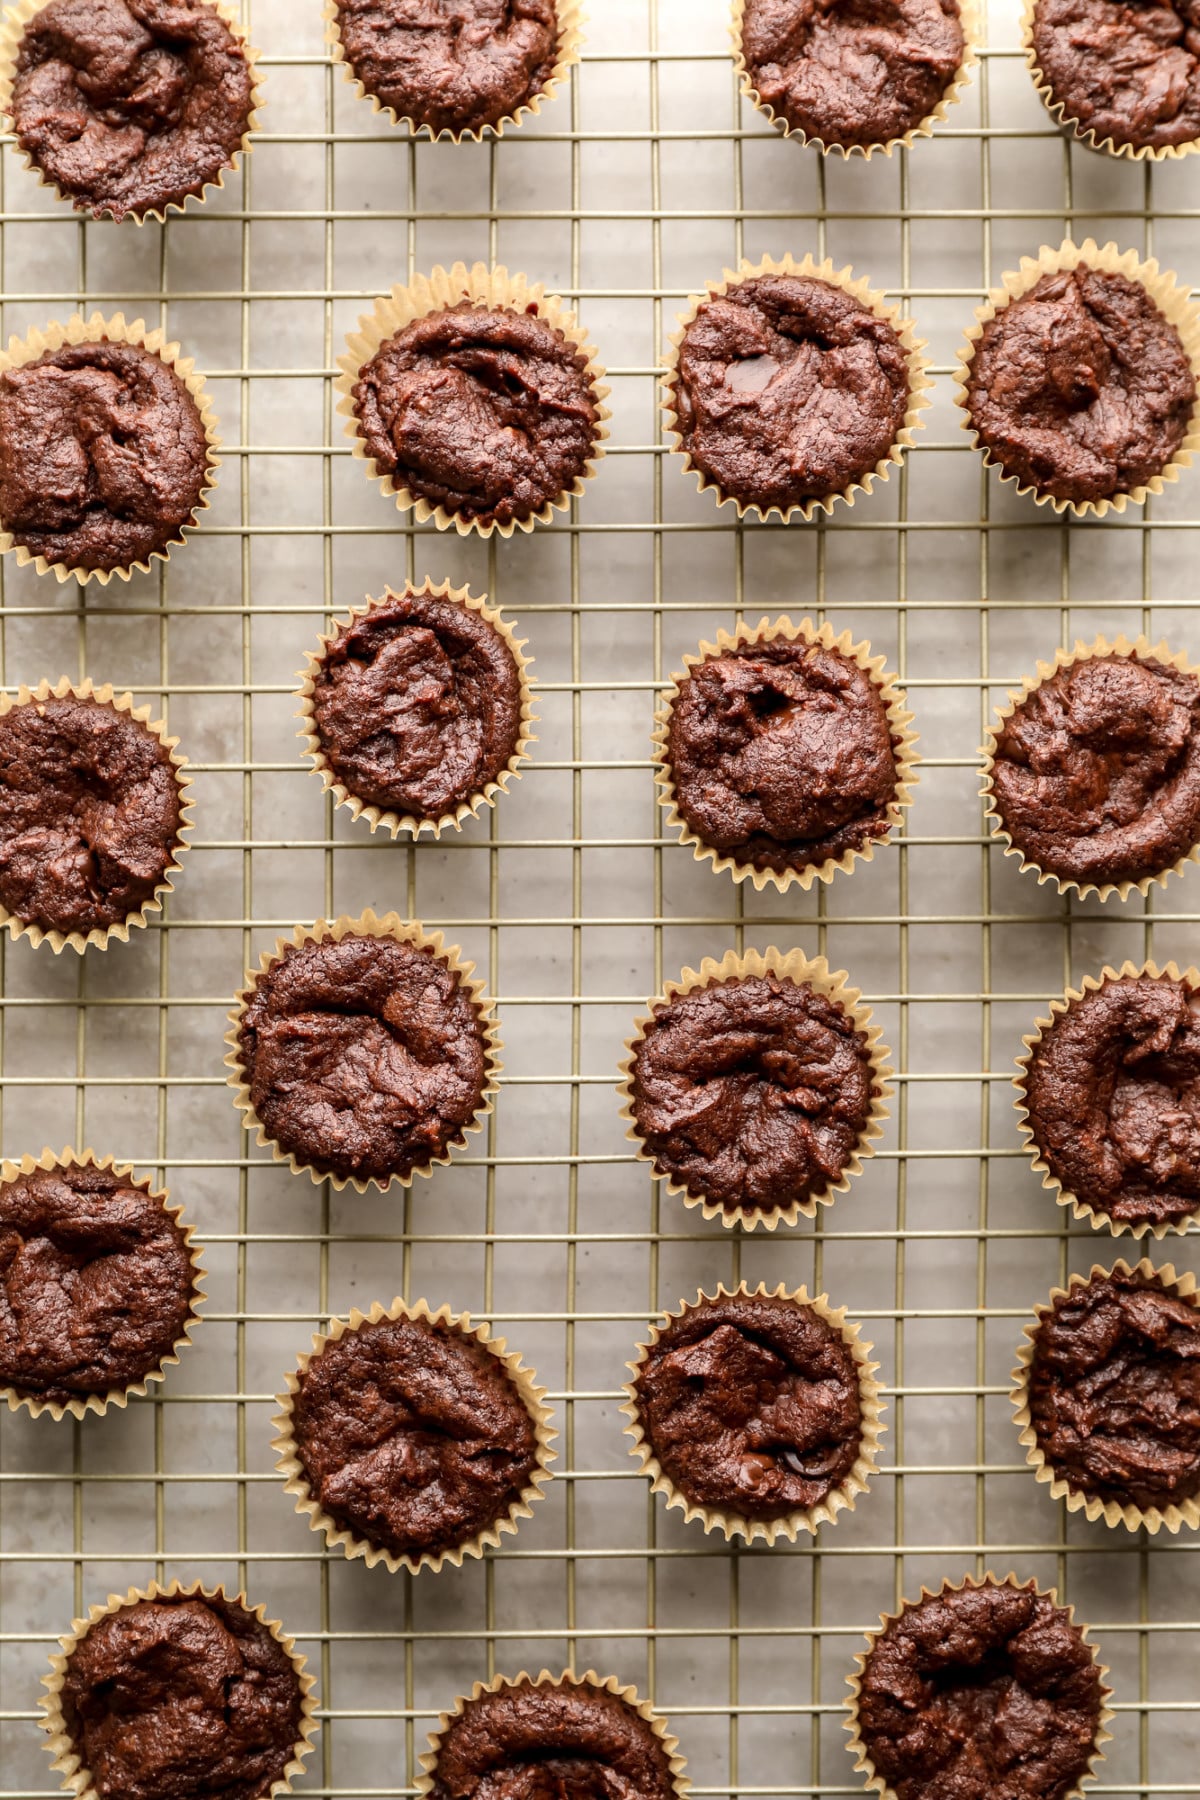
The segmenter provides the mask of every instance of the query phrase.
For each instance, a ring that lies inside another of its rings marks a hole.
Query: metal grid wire
[[[987,847],[976,796],[976,748],[992,704],[1061,641],[1124,629],[1200,649],[1193,595],[1197,479],[1102,525],[1068,526],[987,479],[953,419],[947,377],[954,348],[981,292],[1021,255],[1074,230],[1200,270],[1193,165],[1129,166],[1068,147],[1041,111],[1016,48],[1015,7],[999,0],[976,82],[936,139],[888,161],[828,161],[776,137],[737,96],[722,0],[594,0],[587,51],[568,92],[499,146],[414,145],[380,124],[326,59],[316,0],[245,0],[268,83],[264,132],[242,173],[204,207],[145,230],[78,223],[5,153],[0,268],[7,330],[94,305],[163,323],[211,379],[226,463],[204,528],[156,575],[85,593],[3,568],[3,681],[88,673],[160,704],[196,770],[196,842],[165,915],[128,945],[84,959],[2,948],[2,1150],[89,1143],[157,1174],[195,1222],[211,1269],[206,1324],[163,1388],[100,1421],[0,1420],[0,1800],[47,1791],[36,1687],[54,1636],[108,1591],[175,1574],[241,1584],[294,1631],[318,1674],[324,1728],[302,1787],[333,1797],[409,1793],[430,1717],[478,1677],[569,1663],[634,1680],[672,1719],[701,1795],[833,1796],[860,1791],[841,1743],[843,1681],[862,1630],[918,1584],[992,1567],[1054,1582],[1093,1626],[1116,1688],[1116,1733],[1096,1791],[1127,1797],[1193,1793],[1200,1570],[1192,1537],[1131,1537],[1067,1517],[1023,1467],[1005,1393],[1021,1322],[1054,1282],[1129,1248],[1065,1222],[1020,1155],[1008,1084],[1021,1033],[1067,981],[1122,957],[1197,960],[1196,871],[1144,903],[1060,902]],[[244,967],[296,920],[368,905],[417,915],[475,956],[500,1007],[507,1072],[485,1138],[400,1200],[337,1195],[277,1169],[244,1142],[220,1070],[223,1015]],[[539,1368],[562,1427],[556,1480],[535,1519],[481,1564],[412,1581],[327,1555],[280,1490],[269,1452],[271,1398],[313,1327],[397,1291],[474,1308]],[[849,1195],[795,1232],[735,1237],[654,1192],[618,1124],[613,1073],[634,1011],[687,961],[772,941],[825,954],[867,992],[900,1074],[883,1148]],[[353,319],[391,282],[458,257],[500,259],[572,297],[611,372],[615,433],[598,480],[554,529],[487,547],[405,524],[352,463],[333,405],[334,358]],[[661,836],[647,750],[656,690],[689,647],[724,623],[788,610],[867,635],[907,683],[926,761],[905,836],[870,864],[808,896],[746,893]],[[903,474],[821,525],[740,527],[687,484],[661,442],[654,365],[683,297],[738,256],[826,252],[910,305],[935,359],[936,405]],[[854,1514],[791,1549],[727,1549],[663,1510],[628,1459],[617,1408],[624,1363],[656,1307],[738,1276],[827,1288],[875,1340],[889,1392],[883,1470]],[[324,620],[386,583],[429,573],[484,589],[519,621],[541,676],[541,744],[514,793],[451,843],[391,844],[336,815],[298,760],[289,690]],[[1195,1267],[1192,1239],[1167,1241],[1156,1260]]]

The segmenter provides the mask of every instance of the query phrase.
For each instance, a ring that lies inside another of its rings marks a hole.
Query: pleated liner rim
[[[635,1034],[625,1042],[626,1055],[619,1066],[622,1106],[620,1115],[627,1125],[626,1138],[635,1145],[636,1158],[649,1166],[654,1178],[665,1182],[667,1192],[682,1197],[685,1206],[699,1208],[704,1219],[718,1219],[728,1228],[775,1230],[780,1224],[795,1225],[801,1216],[816,1217],[818,1206],[831,1204],[838,1193],[849,1191],[853,1178],[861,1173],[864,1160],[870,1158],[890,1111],[885,1102],[891,1095],[889,1053],[881,1043],[881,1028],[873,1023],[871,1011],[862,1004],[860,991],[849,987],[846,971],[831,971],[825,957],[810,957],[798,949],[784,954],[772,946],[765,951],[727,952],[720,961],[704,957],[698,971],[685,966],[678,980],[664,984],[664,993],[650,1002],[651,1010],[691,991],[749,976],[776,977],[810,987],[839,1004],[865,1038],[873,1089],[871,1111],[852,1156],[836,1181],[784,1207],[725,1207],[693,1192],[658,1167],[655,1158],[645,1150],[633,1113],[635,1057],[648,1027],[654,1023],[653,1012],[635,1021]]]
[[[960,1582],[945,1581],[939,1590],[931,1590],[922,1585],[917,1602],[902,1601],[896,1613],[880,1614],[880,1627],[867,1633],[867,1649],[855,1654],[856,1671],[845,1678],[851,1691],[844,1703],[849,1715],[842,1726],[851,1736],[846,1748],[855,1759],[854,1770],[864,1775],[866,1788],[875,1790],[883,1800],[898,1800],[894,1791],[876,1770],[861,1735],[859,1713],[862,1677],[879,1637],[907,1611],[926,1600],[969,1589],[980,1589],[990,1586],[1005,1586],[1017,1591],[1029,1590],[1059,1606],[1056,1588],[1044,1589],[1032,1578],[1022,1583],[1011,1572],[1001,1579],[990,1570],[982,1577],[967,1576]],[[1089,1639],[1087,1626],[1077,1627],[1091,1654],[1100,1682],[1100,1709],[1089,1765],[1077,1784],[1064,1795],[1062,1800],[1079,1800],[1088,1784],[1096,1779],[1100,1765],[1106,1760],[1101,1747],[1113,1738],[1106,1727],[1115,1714],[1108,1702],[1113,1691],[1104,1682],[1110,1670],[1099,1662],[1096,1645]],[[1071,1605],[1063,1608],[1070,1624],[1075,1625],[1075,1607]]]
[[[271,1149],[274,1162],[288,1166],[294,1174],[308,1174],[316,1186],[327,1179],[338,1192],[350,1186],[363,1195],[372,1186],[385,1193],[393,1186],[409,1187],[417,1176],[430,1177],[433,1168],[450,1164],[453,1150],[464,1143],[468,1134],[479,1131],[492,1111],[502,1065],[498,1055],[502,1047],[492,1001],[485,994],[485,983],[473,978],[475,963],[463,959],[457,946],[446,946],[442,932],[428,933],[418,921],[405,921],[394,911],[380,917],[368,908],[358,916],[339,915],[334,921],[319,919],[310,927],[298,924],[290,937],[277,937],[273,950],[260,953],[258,971],[251,970],[228,1017],[231,1027],[224,1040],[230,1050],[223,1060],[245,1131],[257,1133],[256,1144]],[[257,990],[258,979],[290,948],[357,935],[387,938],[427,950],[455,975],[469,996],[484,1046],[485,1076],[479,1102],[469,1122],[448,1143],[444,1153],[414,1167],[407,1175],[392,1174],[385,1180],[324,1173],[291,1153],[285,1153],[266,1131],[256,1115],[244,1075],[239,1034],[246,1006]]]
[[[994,762],[1000,730],[1033,693],[1062,670],[1081,662],[1109,656],[1151,659],[1200,680],[1200,668],[1189,662],[1183,652],[1172,652],[1164,639],[1154,646],[1141,634],[1133,641],[1120,634],[1112,641],[1100,635],[1089,644],[1077,639],[1072,650],[1059,648],[1051,662],[1037,660],[1035,676],[1024,677],[1019,693],[1010,689],[1007,704],[996,708],[979,754],[983,759],[980,794],[985,801],[984,816],[994,841],[1003,847],[1005,856],[1020,857],[1020,873],[1036,873],[1039,886],[1053,880],[1060,896],[1075,892],[1081,899],[1095,893],[1102,902],[1116,894],[1123,902],[1133,890],[1146,897],[1153,884],[1165,887],[1171,874],[1182,875],[1187,864],[1200,862],[1200,841],[1168,867],[1140,878],[1101,883],[1060,876],[1030,860],[1013,841],[997,808],[993,779]]]
[[[319,650],[306,652],[306,668],[299,672],[298,706],[295,716],[302,721],[298,735],[325,791],[333,794],[336,807],[346,807],[354,819],[365,818],[372,833],[381,828],[395,837],[405,831],[417,837],[428,830],[436,840],[446,829],[461,830],[466,818],[476,818],[519,778],[538,739],[532,727],[539,722],[534,707],[533,659],[524,654],[528,640],[516,638],[514,626],[499,609],[488,604],[487,595],[473,596],[467,587],[455,588],[448,580],[437,584],[428,578],[419,587],[409,582],[401,591],[386,587],[382,596],[351,607],[318,637]],[[326,758],[317,727],[314,705],[315,683],[325,663],[326,652],[342,632],[391,599],[427,597],[445,599],[482,617],[503,638],[517,669],[521,693],[520,730],[515,748],[505,768],[452,811],[433,818],[402,814],[362,800],[337,777]]]
[[[732,634],[721,627],[714,642],[702,639],[697,652],[684,653],[682,672],[672,674],[657,709],[652,737],[655,782],[667,826],[678,833],[680,843],[693,849],[696,861],[711,861],[714,872],[729,872],[737,883],[748,879],[758,892],[771,885],[781,892],[794,885],[806,892],[816,881],[831,882],[838,871],[850,872],[857,861],[871,862],[876,849],[885,847],[911,803],[920,757],[915,750],[918,739],[905,695],[881,655],[873,657],[867,641],[855,643],[849,630],[836,634],[828,621],[816,628],[807,616],[797,627],[787,616],[770,621],[764,616],[754,628],[741,624]],[[744,645],[770,642],[780,638],[808,643],[837,652],[866,672],[885,704],[896,767],[895,791],[887,807],[887,832],[824,862],[786,871],[758,868],[706,843],[688,824],[678,806],[669,756],[669,734],[674,707],[684,682],[705,662]]]
[[[652,1322],[647,1342],[638,1345],[637,1359],[626,1364],[633,1378],[622,1386],[626,1399],[619,1411],[630,1421],[624,1435],[632,1440],[630,1454],[640,1459],[641,1472],[650,1478],[651,1491],[666,1496],[667,1507],[682,1510],[686,1524],[699,1519],[706,1532],[722,1531],[727,1541],[735,1538],[772,1544],[782,1537],[794,1543],[802,1530],[815,1534],[821,1524],[833,1524],[841,1511],[854,1511],[856,1498],[868,1490],[870,1479],[877,1471],[878,1440],[886,1428],[882,1422],[882,1386],[874,1378],[881,1366],[870,1359],[873,1346],[862,1338],[859,1323],[847,1321],[848,1307],[831,1308],[827,1294],[810,1296],[805,1286],[790,1290],[783,1282],[770,1291],[762,1281],[752,1291],[744,1279],[733,1290],[720,1283],[713,1295],[701,1288],[695,1301],[680,1301],[678,1312],[664,1311],[661,1324]],[[858,1455],[853,1466],[837,1487],[812,1507],[796,1509],[774,1520],[752,1519],[721,1509],[696,1505],[668,1478],[643,1431],[636,1382],[665,1329],[705,1303],[740,1297],[786,1298],[813,1312],[837,1333],[855,1361],[862,1429]]]
[[[1157,162],[1181,158],[1200,149],[1200,138],[1169,145],[1136,145],[1130,142],[1118,143],[1110,137],[1100,138],[1095,130],[1069,114],[1066,103],[1055,101],[1052,86],[1040,67],[1033,39],[1038,0],[1024,0],[1021,18],[1021,43],[1026,63],[1038,94],[1054,122],[1092,151],[1130,160]]]
[[[301,1694],[301,1728],[282,1777],[273,1782],[268,1792],[271,1797],[291,1792],[293,1778],[303,1773],[304,1759],[311,1754],[319,1725],[316,1713],[315,1677],[306,1670],[307,1659],[296,1650],[294,1638],[286,1633],[279,1621],[267,1619],[265,1602],[252,1607],[243,1589],[231,1596],[222,1584],[212,1589],[198,1580],[188,1584],[176,1579],[165,1585],[153,1580],[144,1588],[131,1587],[124,1595],[110,1594],[106,1603],[92,1605],[86,1618],[76,1618],[68,1633],[58,1639],[62,1650],[51,1655],[51,1673],[41,1679],[46,1691],[40,1702],[44,1716],[40,1722],[50,1741],[43,1746],[52,1757],[52,1770],[62,1775],[61,1788],[73,1791],[77,1800],[103,1800],[74,1748],[62,1709],[61,1695],[70,1657],[84,1637],[102,1619],[141,1602],[164,1598],[224,1599],[238,1605],[257,1620],[283,1648],[293,1666]]]
[[[436,1574],[446,1563],[458,1569],[466,1557],[481,1558],[487,1548],[500,1548],[502,1533],[517,1533],[519,1522],[533,1516],[533,1505],[542,1498],[556,1454],[551,1447],[558,1434],[545,1401],[546,1389],[536,1384],[536,1372],[525,1365],[519,1353],[508,1350],[506,1339],[489,1337],[487,1325],[475,1322],[467,1311],[455,1315],[447,1303],[433,1311],[423,1297],[410,1304],[397,1297],[389,1308],[376,1301],[366,1314],[355,1307],[348,1316],[332,1319],[328,1333],[313,1333],[311,1350],[300,1354],[297,1368],[286,1373],[286,1391],[275,1396],[279,1411],[273,1418],[276,1469],[287,1478],[283,1490],[296,1499],[296,1512],[308,1518],[311,1530],[323,1532],[328,1548],[341,1547],[349,1559],[362,1558],[368,1568],[382,1561],[392,1574],[404,1570],[414,1575],[426,1568]],[[500,1364],[511,1381],[535,1426],[537,1461],[526,1486],[504,1514],[482,1530],[458,1544],[416,1555],[395,1553],[339,1525],[314,1496],[294,1435],[294,1402],[311,1363],[320,1357],[327,1345],[367,1325],[401,1318],[446,1326],[465,1339],[474,1339]]]

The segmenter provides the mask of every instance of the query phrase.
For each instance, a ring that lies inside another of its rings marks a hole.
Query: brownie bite
[[[910,401],[910,358],[894,326],[834,283],[806,276],[766,274],[735,281],[724,294],[704,299],[683,331],[670,395],[682,448],[692,465],[726,498],[768,514],[843,494],[889,456],[904,424]]]
[[[167,549],[193,521],[209,479],[210,454],[201,409],[177,372],[144,346],[106,339],[65,345],[0,373],[0,527],[33,556],[82,572],[125,570]]]
[[[663,757],[678,814],[699,841],[746,870],[770,871],[779,876],[813,870],[886,838],[896,818],[901,738],[893,732],[880,683],[850,655],[819,642],[780,635],[732,644],[690,666],[670,704]]]
[[[365,613],[339,625],[316,659],[311,678],[311,724],[320,760],[351,798],[403,818],[436,822],[480,796],[508,769],[522,736],[523,680],[511,643],[491,620],[463,601],[426,589],[386,595]]]
[[[369,1320],[326,1342],[303,1369],[292,1404],[291,1437],[311,1497],[342,1531],[395,1557],[419,1560],[464,1547],[510,1514],[528,1492],[540,1458],[536,1422],[504,1360],[455,1323],[415,1316]]]
[[[1025,1380],[1031,1428],[1047,1467],[1077,1493],[1141,1510],[1165,1508],[1200,1494],[1200,1306],[1170,1287],[1160,1275],[1118,1266],[1110,1273],[1098,1271],[1041,1310]]]
[[[1027,292],[1008,301],[984,325],[967,371],[965,404],[971,431],[1003,472],[1044,497],[1076,504],[1109,500],[1142,487],[1170,466],[1189,431],[1196,402],[1196,378],[1178,329],[1139,280],[1081,263],[1076,268],[1043,274]]]
[[[20,701],[0,716],[0,904],[21,924],[69,936],[109,930],[139,914],[165,884],[182,847],[183,795],[169,748],[150,726],[106,699],[69,693]]]
[[[387,338],[360,371],[352,392],[361,443],[379,472],[416,497],[455,516],[485,526],[530,522],[546,505],[567,494],[584,475],[599,438],[599,415],[585,356],[577,346],[535,312],[468,302],[426,314]]]
[[[96,1164],[64,1163],[49,1169],[37,1168],[0,1183],[0,1385],[19,1396],[65,1407],[73,1400],[124,1391],[159,1370],[186,1332],[197,1296],[197,1276],[183,1227],[144,1183]]]
[[[842,1180],[863,1143],[878,1089],[866,1035],[841,1003],[804,982],[768,972],[714,980],[657,1003],[634,1048],[627,1085],[634,1130],[656,1173],[735,1219],[742,1212],[770,1213],[813,1202]]]
[[[338,30],[346,59],[362,88],[397,116],[434,133],[475,133],[504,121],[545,91],[558,60],[560,32],[556,0],[442,0],[433,8],[424,0],[335,0]]]
[[[255,977],[237,1022],[235,1064],[255,1119],[283,1155],[322,1175],[385,1186],[394,1178],[405,1180],[444,1157],[480,1110],[491,1063],[478,1004],[460,974],[427,945],[367,933],[287,944]]]
[[[1167,1226],[1181,1228],[1200,1208],[1200,996],[1186,980],[1146,972],[1109,977],[1058,1012],[1033,1045],[1018,1082],[1031,1140],[1054,1182],[1096,1218],[1140,1231]]]
[[[676,1793],[670,1755],[655,1727],[621,1694],[565,1675],[560,1681],[523,1677],[464,1701],[437,1739],[428,1800],[463,1800],[463,1796],[501,1796],[532,1800],[534,1795],[592,1796],[636,1796],[636,1800],[671,1800]]]
[[[166,1595],[125,1604],[90,1624],[68,1657],[59,1700],[70,1742],[101,1800],[262,1800],[283,1777],[299,1748],[304,1722],[303,1691],[295,1663],[285,1647],[248,1608],[218,1592]]]
[[[1063,108],[1064,120],[1093,135],[1098,143],[1159,150],[1200,140],[1200,18],[1193,0],[1046,0],[1037,0],[1032,19],[1031,44],[1042,79],[1049,89],[1051,105]]]
[[[9,111],[18,143],[44,175],[82,211],[119,220],[180,205],[233,166],[254,110],[252,80],[244,46],[210,0],[52,0],[23,26]]]
[[[1089,1770],[1102,1724],[1104,1691],[1093,1651],[1065,1608],[1030,1584],[1019,1588],[992,1579],[950,1588],[908,1606],[873,1639],[858,1682],[857,1735],[875,1773],[902,1800],[1066,1800]]]
[[[867,148],[903,137],[925,122],[942,102],[964,57],[966,43],[958,0],[843,0],[818,6],[811,0],[744,0],[740,42],[750,84],[760,101],[791,128],[830,147]]]
[[[864,1424],[859,1368],[846,1337],[815,1306],[790,1294],[720,1293],[714,1298],[704,1296],[667,1322],[642,1356],[631,1390],[643,1439],[675,1493],[719,1522],[782,1521],[820,1505],[845,1484],[864,1450]]]
[[[1085,655],[1052,673],[1019,702],[997,731],[989,776],[991,799],[1000,826],[1029,863],[1062,881],[1099,887],[1154,878],[1173,868],[1200,841],[1200,679],[1151,655],[1104,653]]]

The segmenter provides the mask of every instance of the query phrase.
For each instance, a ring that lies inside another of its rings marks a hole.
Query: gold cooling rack
[[[159,574],[85,593],[3,566],[3,682],[88,673],[161,705],[197,773],[195,846],[163,918],[101,956],[0,949],[3,1151],[91,1143],[163,1178],[207,1245],[210,1302],[194,1346],[154,1396],[87,1423],[0,1420],[0,1800],[49,1791],[35,1708],[52,1639],[92,1602],[156,1575],[241,1584],[296,1634],[318,1675],[324,1727],[303,1788],[337,1798],[408,1794],[430,1717],[479,1677],[571,1662],[635,1682],[671,1717],[701,1796],[834,1796],[861,1792],[842,1742],[844,1679],[865,1626],[919,1584],[991,1567],[1053,1582],[1093,1627],[1115,1687],[1115,1735],[1096,1790],[1110,1796],[1195,1795],[1200,1562],[1194,1538],[1132,1537],[1068,1517],[1024,1469],[1005,1394],[1022,1321],[1056,1281],[1129,1248],[1067,1221],[1023,1161],[1008,1086],[1023,1031],[1067,981],[1126,957],[1200,961],[1200,871],[1125,905],[1059,901],[987,846],[976,791],[977,748],[991,707],[1062,640],[1143,630],[1200,655],[1200,474],[1124,517],[1073,527],[1001,490],[982,470],[951,410],[949,365],[967,319],[1005,267],[1068,232],[1115,238],[1200,281],[1197,160],[1152,169],[1070,149],[1041,110],[1017,50],[1015,7],[995,4],[977,79],[936,138],[890,160],[827,160],[775,136],[736,95],[723,0],[592,0],[589,42],[569,92],[497,146],[413,145],[379,123],[325,57],[318,0],[245,0],[267,79],[263,134],[242,173],[205,206],[146,229],[78,222],[4,152],[0,262],[6,332],[95,305],[166,325],[211,380],[225,462],[207,523]],[[475,956],[500,1007],[507,1071],[486,1136],[401,1200],[332,1195],[248,1150],[221,1071],[224,1012],[247,962],[297,920],[372,906],[415,914]],[[613,1078],[630,1019],[665,976],[726,948],[774,943],[824,953],[867,993],[901,1073],[883,1148],[850,1193],[799,1230],[737,1238],[656,1194],[623,1138]],[[271,1397],[312,1330],[334,1313],[401,1293],[473,1308],[537,1366],[562,1426],[556,1479],[538,1515],[484,1563],[412,1580],[328,1556],[282,1493],[269,1456]],[[435,262],[499,259],[575,300],[614,385],[613,445],[588,495],[554,528],[488,547],[408,527],[352,462],[332,394],[342,337],[378,292]],[[723,623],[788,611],[868,636],[906,682],[926,758],[904,838],[826,890],[784,899],[740,890],[661,836],[648,755],[655,691],[688,649]],[[687,483],[662,443],[654,365],[684,297],[741,254],[825,252],[910,306],[936,364],[936,404],[903,473],[822,525],[742,527]],[[865,1324],[888,1385],[884,1470],[854,1513],[793,1548],[736,1550],[687,1527],[650,1497],[620,1431],[622,1369],[654,1308],[737,1276],[813,1283]],[[486,591],[518,621],[543,684],[536,760],[499,808],[449,842],[394,845],[334,814],[300,761],[290,691],[305,650],[330,614],[407,576],[430,573]],[[1191,1237],[1155,1247],[1156,1260],[1196,1267]]]

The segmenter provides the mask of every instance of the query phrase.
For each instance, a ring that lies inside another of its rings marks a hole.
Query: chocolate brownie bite
[[[1093,1518],[1104,1514],[1109,1523],[1179,1526],[1183,1507],[1189,1524],[1200,1524],[1200,1511],[1192,1503],[1200,1492],[1200,1312],[1189,1277],[1186,1292],[1175,1282],[1173,1269],[1164,1275],[1145,1262],[1132,1270],[1120,1262],[1109,1272],[1098,1268],[1054,1293],[1028,1334],[1014,1398],[1031,1460]]]
[[[1037,0],[1025,29],[1036,80],[1049,107],[1095,146],[1123,153],[1168,152],[1200,143],[1200,47],[1197,40],[1197,14],[1192,0]]]
[[[1031,1043],[1017,1080],[1025,1133],[1048,1180],[1060,1190],[1060,1199],[1095,1224],[1138,1235],[1184,1229],[1200,1209],[1200,993],[1189,979],[1148,966],[1139,971],[1127,964],[1119,975],[1111,971],[1053,1008],[1051,1020]]]
[[[1049,270],[986,317],[960,374],[960,394],[970,430],[993,464],[1040,499],[1077,507],[1100,507],[1126,495],[1144,499],[1144,489],[1174,466],[1192,427],[1197,398],[1196,370],[1177,323],[1167,316],[1143,280],[1117,270],[1093,266],[1085,256],[1073,266]]]
[[[933,122],[933,114],[951,95],[968,50],[959,0],[838,0],[838,4],[814,5],[811,0],[738,0],[735,12],[747,93],[775,122],[826,147],[867,151],[905,138]]]
[[[153,1589],[110,1604],[104,1615],[79,1625],[64,1643],[68,1653],[55,1658],[46,1726],[60,1743],[57,1767],[70,1755],[90,1776],[89,1790],[106,1800],[257,1800],[289,1789],[314,1729],[310,1685],[289,1641],[238,1598],[197,1586],[185,1591]]]
[[[211,0],[50,0],[25,23],[17,41],[14,66],[5,82],[5,106],[18,142],[40,173],[81,211],[118,220],[162,215],[219,180],[234,165],[252,123],[256,96],[246,46]]]
[[[427,1772],[422,1785],[427,1800],[463,1800],[463,1796],[531,1796],[544,1794],[636,1796],[638,1800],[677,1800],[682,1760],[673,1754],[677,1742],[630,1688],[565,1674],[557,1682],[545,1674],[535,1680],[523,1675],[514,1681],[500,1679],[487,1687],[477,1684],[470,1699],[460,1699],[424,1760]]]
[[[56,951],[68,943],[78,950],[143,921],[146,910],[156,907],[186,846],[183,762],[161,730],[147,723],[148,708],[135,713],[127,695],[119,705],[108,689],[95,690],[86,682],[77,691],[62,681],[52,690],[47,683],[0,706],[0,905],[13,936],[48,937]]]
[[[334,0],[334,39],[360,88],[393,116],[433,135],[480,136],[511,121],[550,90],[552,79],[578,33],[567,29],[556,0],[443,0],[431,7],[425,0]],[[561,10],[574,16],[573,2]]]
[[[1104,1736],[1105,1694],[1093,1647],[1054,1594],[990,1577],[927,1595],[884,1623],[859,1660],[862,1672],[852,1679],[856,1767],[880,1779],[901,1800],[1068,1800],[1088,1773]]]
[[[1160,879],[1191,854],[1200,839],[1200,679],[1159,645],[1154,653],[1100,640],[1090,648],[1082,646],[1022,696],[991,730],[991,753],[984,784],[995,835],[1006,836],[1027,864],[1066,887],[1107,892]]]
[[[99,341],[65,342],[23,362],[0,367],[0,527],[18,550],[57,569],[79,574],[125,574],[182,541],[183,528],[193,524],[216,465],[200,404],[174,366],[143,344],[119,339],[123,320],[114,320]]]
[[[878,1129],[886,1071],[868,1015],[858,1008],[858,996],[830,975],[824,962],[769,952],[704,963],[698,975],[686,969],[681,982],[656,1003],[632,1042],[623,1085],[631,1136],[660,1179],[728,1225],[791,1222],[848,1186]]]
[[[906,324],[874,308],[838,282],[807,273],[808,265],[745,265],[738,279],[708,293],[684,321],[667,377],[669,426],[702,487],[715,487],[720,500],[763,514],[801,509],[804,515],[863,484],[909,442],[906,424],[919,392],[920,358],[905,342]]]
[[[764,622],[754,632],[720,633],[717,645],[705,644],[676,679],[655,735],[662,803],[688,843],[736,876],[786,887],[794,879],[807,888],[815,878],[826,879],[887,839],[907,803],[914,756],[903,698],[866,645],[853,645],[847,632],[837,639],[830,628]]]
[[[528,1514],[547,1475],[548,1415],[529,1370],[463,1316],[397,1304],[336,1326],[290,1378],[275,1446],[299,1510],[352,1556],[364,1555],[370,1564],[382,1558],[393,1571],[461,1562],[463,1554],[479,1555]]]
[[[0,1388],[36,1413],[103,1411],[107,1400],[143,1390],[146,1380],[158,1378],[186,1336],[200,1298],[199,1267],[189,1243],[189,1232],[159,1193],[130,1170],[65,1153],[62,1158],[9,1166],[0,1188]]]
[[[358,445],[375,475],[403,506],[417,506],[417,518],[432,517],[439,526],[455,525],[461,530],[528,529],[581,490],[604,432],[596,373],[580,343],[543,314],[536,299],[522,306],[468,297],[446,307],[437,306],[384,335],[354,370],[343,361]],[[498,270],[492,283],[460,270],[457,276],[434,271],[437,290],[490,286],[491,293],[517,291]]]
[[[744,1285],[734,1294],[722,1288],[669,1315],[639,1352],[625,1410],[632,1422],[628,1432],[655,1488],[711,1530],[771,1541],[832,1520],[862,1492],[873,1469],[880,1407],[867,1345],[824,1300],[760,1286],[753,1294]]]
[[[454,825],[494,794],[523,758],[530,716],[525,660],[502,616],[468,594],[429,584],[386,595],[340,621],[310,660],[300,696],[309,755],[341,803],[389,828]]]
[[[454,952],[394,917],[379,922],[368,912],[359,920],[317,925],[315,935],[302,932],[264,959],[232,1017],[228,1064],[246,1124],[296,1169],[363,1189],[372,1180],[380,1189],[430,1171],[474,1126],[494,1083],[494,1032],[489,1009]]]

